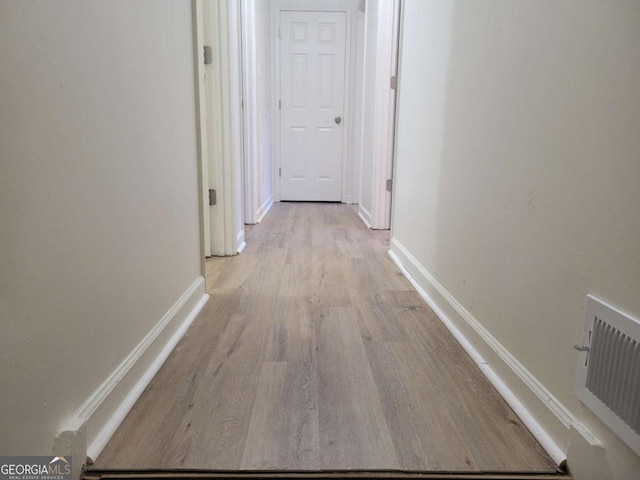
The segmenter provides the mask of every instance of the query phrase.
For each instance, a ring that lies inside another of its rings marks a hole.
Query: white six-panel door
[[[280,16],[280,123],[280,200],[317,201],[342,201],[342,190],[344,120],[346,17],[345,12],[315,12],[281,11]]]

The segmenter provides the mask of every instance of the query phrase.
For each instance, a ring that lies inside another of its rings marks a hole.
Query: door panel
[[[342,185],[344,128],[345,59],[346,49],[346,14],[342,12],[283,12],[279,15],[282,37],[280,41],[280,62],[281,136],[280,141],[281,161],[280,196],[283,200],[342,201]]]

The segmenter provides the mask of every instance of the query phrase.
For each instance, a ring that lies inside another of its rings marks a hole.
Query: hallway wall
[[[93,397],[107,379],[117,380],[112,394],[131,388],[129,376],[118,380],[110,377],[135,348],[165,321],[185,319],[180,305],[189,310],[204,294],[201,275],[193,45],[191,0],[166,0],[90,2],[79,0],[61,0],[54,2],[3,2],[0,6],[0,309],[2,332],[0,336],[0,451],[4,455],[46,455],[53,452],[55,436],[76,416],[84,402]],[[156,339],[164,343],[175,329],[171,321]],[[90,424],[90,439],[98,432]]]
[[[429,292],[562,447],[569,450],[569,464],[577,480],[593,478],[630,479],[640,471],[640,459],[579,403],[573,392],[577,355],[572,346],[581,341],[586,294],[592,293],[640,319],[640,89],[640,4],[633,2],[568,1],[554,2],[495,0],[484,2],[406,0],[401,64],[392,250],[404,260],[424,289]],[[530,376],[549,398],[537,398],[478,333],[485,332]],[[605,450],[589,448],[579,434],[567,428],[559,419],[582,422],[602,443]]]

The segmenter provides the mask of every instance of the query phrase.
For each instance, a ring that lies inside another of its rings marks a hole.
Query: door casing
[[[196,36],[198,75],[198,104],[200,137],[202,161],[203,251],[205,256],[226,256],[238,254],[244,246],[242,163],[243,149],[240,26],[240,0],[232,0],[221,2],[214,0],[196,0],[194,7],[196,19]],[[211,65],[203,65],[202,44],[211,46],[213,52]],[[215,206],[209,206],[209,189],[216,190],[217,202]]]

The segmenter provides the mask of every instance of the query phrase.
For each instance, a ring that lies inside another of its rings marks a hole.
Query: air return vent
[[[628,316],[594,297],[589,295],[586,302],[586,320],[582,346],[576,345],[576,349],[582,352],[578,364],[578,374],[576,392],[581,401],[622,439],[630,448],[640,455],[640,322]]]

